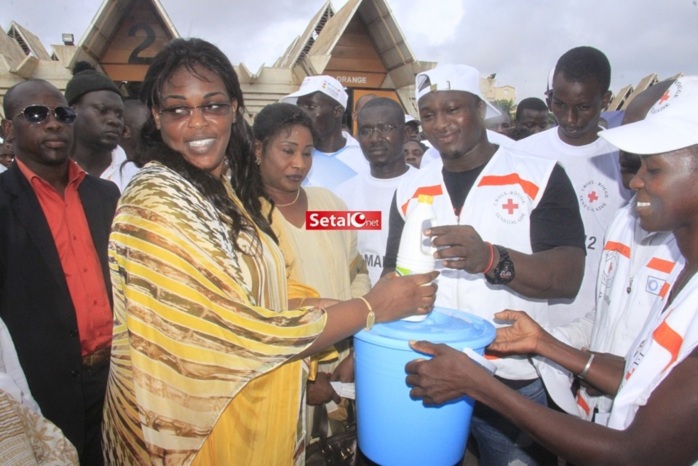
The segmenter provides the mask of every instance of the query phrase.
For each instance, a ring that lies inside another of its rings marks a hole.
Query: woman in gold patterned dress
[[[110,263],[114,293],[114,334],[103,430],[107,464],[228,465],[301,465],[304,457],[303,407],[301,402],[306,370],[304,358],[376,321],[390,321],[410,314],[427,312],[434,302],[435,286],[420,286],[433,280],[436,274],[408,277],[387,277],[361,298],[335,303],[309,298],[306,303],[315,306],[289,309],[289,296],[303,296],[303,285],[288,282],[283,258],[260,206],[261,182],[253,174],[250,129],[243,119],[243,97],[234,68],[218,48],[200,39],[174,39],[154,58],[143,83],[141,96],[153,114],[143,133],[142,148],[151,161],[135,176],[120,200],[110,241]]]

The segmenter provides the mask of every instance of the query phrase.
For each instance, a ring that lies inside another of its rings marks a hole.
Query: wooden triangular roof
[[[415,74],[430,65],[416,60],[386,0],[349,0],[342,8],[333,15],[327,15],[332,10],[329,2],[324,5],[311,21],[303,35],[298,38],[283,57],[276,62],[280,66],[294,66],[296,74],[302,77],[309,75],[329,74],[328,66],[333,58],[337,59],[340,54],[334,53],[344,34],[350,34],[356,29],[358,20],[358,27],[366,32],[382,66],[382,70],[387,74],[385,85],[397,88],[413,85]],[[316,37],[312,36],[323,17],[327,18]],[[301,54],[304,47],[307,51]]]
[[[112,40],[126,20],[131,16],[133,8],[139,3],[143,3],[153,9],[155,14],[169,38],[178,38],[179,34],[166,11],[159,0],[104,0],[88,28],[86,33],[81,39],[78,45],[78,51],[73,57],[70,68],[78,61],[87,61],[98,67],[102,58],[112,44]]]
[[[306,56],[321,33],[327,23],[335,14],[330,2],[328,0],[319,10],[311,20],[303,33],[295,39],[286,51],[283,56],[278,59],[273,67],[280,68],[293,67],[298,61]]]

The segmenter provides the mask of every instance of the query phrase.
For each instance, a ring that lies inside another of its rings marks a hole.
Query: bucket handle
[[[494,364],[478,353],[471,348],[467,347],[462,349],[462,351],[475,362],[482,367],[492,375],[494,375],[496,368]]]

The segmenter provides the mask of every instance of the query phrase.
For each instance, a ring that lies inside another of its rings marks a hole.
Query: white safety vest
[[[603,250],[597,282],[597,293],[595,318],[589,350],[625,356],[634,341],[640,333],[651,311],[658,302],[665,303],[670,288],[685,263],[679,251],[674,235],[670,232],[649,233],[642,229],[634,212],[635,204],[634,199],[621,210],[609,227]],[[582,389],[578,392],[577,403],[583,417],[590,419],[597,408],[596,421],[604,424],[612,405],[612,399],[604,396],[590,396]]]
[[[531,253],[530,228],[530,217],[543,195],[555,162],[517,153],[507,148],[500,147],[479,175],[465,201],[460,216],[456,216],[442,176],[443,163],[440,159],[421,169],[417,175],[400,184],[396,192],[397,206],[404,218],[411,204],[415,204],[419,193],[432,195],[438,225],[471,225],[484,240],[524,253]],[[439,288],[435,305],[461,310],[492,321],[494,313],[507,309],[523,310],[544,326],[547,321],[547,301],[523,297],[506,286],[489,284],[483,274],[471,274],[462,270],[446,269],[437,260],[437,268],[441,273],[437,280]],[[525,356],[513,356],[492,361],[497,365],[497,375],[507,379],[518,380],[537,378],[538,374]]]
[[[622,430],[627,428],[633,421],[638,409],[646,404],[653,392],[678,364],[682,362],[698,345],[698,313],[695,308],[698,301],[698,275],[694,275],[666,311],[662,312],[664,302],[658,302],[641,333],[631,348],[626,358],[625,374],[612,408],[608,422],[608,427]],[[675,401],[681,404],[681,399]]]

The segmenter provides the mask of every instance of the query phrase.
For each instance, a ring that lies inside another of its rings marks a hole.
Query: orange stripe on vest
[[[622,243],[612,241],[608,241],[604,246],[604,250],[617,252],[621,254],[627,258],[630,258],[630,248]]]
[[[648,267],[652,269],[666,273],[670,273],[674,267],[676,263],[669,261],[654,257],[648,262]]]
[[[659,296],[663,298],[665,298],[667,295],[671,287],[672,286],[668,283],[664,282],[664,283],[659,293]]]
[[[532,199],[534,199],[539,191],[539,187],[535,184],[529,181],[523,179],[517,174],[511,174],[507,175],[495,176],[497,175],[484,176],[481,180],[478,186],[502,186],[515,184],[519,184],[527,195]]]
[[[429,195],[433,197],[435,196],[442,195],[443,193],[441,185],[435,185],[429,186],[419,187],[414,193],[411,198],[410,198],[401,206],[402,214],[406,215],[408,206],[411,199],[419,198],[417,197],[421,194]]]
[[[677,359],[683,340],[681,336],[668,325],[666,321],[663,321],[659,327],[653,332],[653,337],[654,341],[667,350],[671,355],[671,359],[667,365],[663,370],[664,370]]]
[[[588,415],[590,414],[591,409],[584,398],[579,394],[578,394],[576,398],[576,401],[579,407]]]

